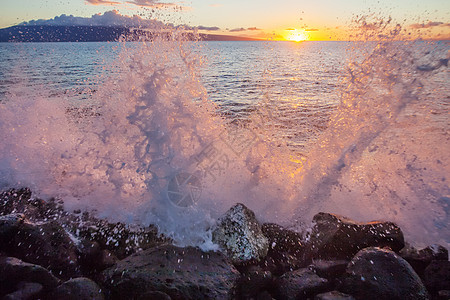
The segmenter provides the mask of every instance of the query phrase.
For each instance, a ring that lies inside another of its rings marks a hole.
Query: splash
[[[435,43],[420,41],[402,41],[401,37],[404,32],[400,25],[378,19],[372,22],[364,17],[357,20],[365,40],[375,40],[376,42],[367,42],[352,51],[356,55],[347,68],[347,74],[342,78],[344,87],[341,94],[341,103],[315,148],[309,154],[311,158],[305,166],[301,185],[304,190],[300,192],[301,205],[297,212],[297,218],[302,219],[324,210],[350,216],[358,220],[369,221],[376,219],[393,220],[403,228],[408,239],[421,243],[439,242],[448,245],[450,238],[448,234],[449,213],[448,160],[448,122],[443,120],[441,114],[448,110],[445,100],[448,91],[440,85],[445,76],[448,59],[448,46],[444,43]]]
[[[342,80],[341,101],[326,129],[319,133],[309,151],[299,155],[287,147],[280,130],[280,120],[292,131],[300,127],[300,117],[284,110],[270,91],[263,91],[264,96],[244,121],[232,122],[221,115],[201,83],[201,70],[208,67],[198,48],[202,45],[179,39],[158,38],[153,41],[123,45],[115,74],[102,82],[89,100],[75,102],[67,95],[49,95],[44,88],[34,88],[34,92],[13,92],[27,90],[26,86],[14,85],[10,98],[2,103],[0,126],[4,141],[0,146],[0,178],[3,186],[28,186],[42,196],[57,196],[64,199],[66,208],[96,211],[98,216],[132,224],[156,224],[160,230],[181,245],[201,245],[207,248],[213,247],[208,231],[216,217],[239,201],[252,208],[262,220],[290,225],[309,221],[318,210],[340,213],[362,221],[384,219],[398,222],[411,240],[426,243],[435,242],[448,243],[448,209],[449,189],[446,177],[449,173],[446,132],[448,124],[444,116],[447,108],[439,77],[445,79],[447,45],[419,42],[394,42],[402,28],[381,23],[368,26],[366,21],[364,28],[377,28],[378,42],[353,44],[355,56]]]

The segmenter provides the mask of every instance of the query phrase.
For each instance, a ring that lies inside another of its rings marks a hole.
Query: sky
[[[0,0],[0,28],[8,27],[33,20],[48,19],[63,15],[90,18],[94,15],[110,12],[109,17],[130,16],[136,15],[142,19],[156,19],[165,23],[195,27],[206,33],[235,35],[258,38],[280,40],[347,40],[354,36],[355,30],[352,20],[359,19],[359,25],[370,29],[368,22],[381,20],[386,21],[390,17],[414,35],[420,34],[424,38],[450,39],[450,0],[296,0],[168,0],[166,2],[155,0]],[[366,20],[360,16],[373,16]]]

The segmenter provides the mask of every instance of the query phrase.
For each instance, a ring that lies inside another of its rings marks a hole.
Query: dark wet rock
[[[257,266],[251,266],[243,272],[239,281],[239,295],[245,299],[249,298],[253,298],[257,296],[261,292],[268,288],[272,282],[272,275],[270,271],[264,271],[261,267]]]
[[[346,271],[347,266],[349,262],[350,261],[344,260],[315,260],[308,268],[312,270],[319,276],[327,279],[331,279],[339,277],[343,275]]]
[[[169,243],[171,240],[158,234],[157,228],[152,225],[144,228],[140,227],[132,228],[122,223],[110,223],[105,220],[101,220],[93,218],[85,214],[82,220],[84,225],[82,228],[78,228],[76,223],[74,223],[73,231],[77,230],[79,236],[84,239],[97,242],[100,246],[101,249],[106,249],[120,259],[122,259],[138,251]]]
[[[3,300],[18,300],[37,299],[39,296],[43,291],[43,287],[41,284],[33,282],[20,282],[17,286],[17,290],[9,294],[5,295],[2,299]]]
[[[32,193],[31,190],[27,188],[21,189],[12,189],[0,193],[0,215],[6,215],[16,213],[24,214],[27,219],[31,221],[41,221],[56,220],[68,214],[66,213],[63,208],[62,202],[52,198],[46,201],[41,199],[32,197]]]
[[[238,203],[229,210],[219,219],[217,224],[213,231],[213,242],[217,243],[225,252],[232,261],[233,263],[238,265],[246,262],[257,261],[265,257],[268,251],[268,241],[262,232],[260,224],[256,219],[255,214],[243,204]]]
[[[305,260],[313,258],[338,259],[350,259],[360,250],[369,247],[387,247],[396,252],[400,251],[404,246],[404,238],[401,229],[395,224],[391,222],[379,222],[359,223],[344,217],[328,213],[319,213],[313,217],[314,226],[310,235],[308,243],[306,246],[305,256]]]
[[[427,267],[424,272],[424,276],[423,281],[428,290],[432,294],[437,294],[441,290],[450,290],[450,261],[440,261],[436,260],[431,262]]]
[[[259,266],[266,271],[270,271],[273,275],[280,276],[287,272],[293,271],[300,268],[304,266],[303,260],[292,255],[286,252],[279,252],[281,253],[276,253],[272,256],[267,256],[258,263]]]
[[[447,261],[448,259],[448,250],[444,247],[440,245],[431,245],[421,250],[417,250],[410,246],[405,246],[400,252],[400,256],[406,260],[413,268],[420,277],[423,278],[424,272],[426,268],[432,261],[436,260],[440,260]]]
[[[301,267],[305,267],[307,263],[303,261],[304,247],[301,234],[284,228],[276,224],[271,223],[267,223],[262,225],[262,231],[269,241],[269,249],[266,258],[262,261],[260,265],[270,266],[267,269],[277,275],[281,275],[286,272],[292,271]]]
[[[139,297],[138,300],[171,300],[172,298],[170,296],[163,292],[157,291],[152,291],[144,294]]]
[[[101,288],[93,281],[87,278],[81,277],[69,280],[60,285],[54,290],[49,294],[47,298],[55,300],[103,300],[104,296]]]
[[[77,246],[78,253],[79,257],[79,261],[83,274],[92,274],[103,270],[114,265],[118,260],[116,256],[108,250],[104,249],[101,249],[99,243],[86,240],[82,240]]]
[[[165,293],[173,299],[233,299],[236,290],[239,273],[225,256],[219,252],[204,252],[197,248],[191,247],[181,248],[170,245],[164,245],[135,253],[103,272],[103,285],[110,290],[112,299],[137,299],[147,293],[154,291],[160,291]]]
[[[355,298],[350,295],[336,291],[332,291],[330,292],[324,293],[316,295],[314,298],[314,300],[355,300]]]
[[[43,266],[62,278],[68,278],[79,275],[77,260],[76,247],[68,233],[55,221],[37,224],[31,223],[24,219],[22,215],[13,214],[0,217],[0,250],[9,256],[14,256],[27,262]]]
[[[279,225],[272,223],[266,223],[262,225],[262,231],[264,235],[268,238],[269,244],[269,255],[277,253],[288,253],[294,256],[299,257],[303,256],[304,247],[302,243],[302,236],[300,233],[287,229],[286,229]]]
[[[101,248],[109,251],[119,258],[123,258],[137,251],[170,242],[170,240],[158,234],[157,230],[155,226],[141,227],[132,228],[122,223],[112,223],[97,218],[91,214],[77,210],[71,213],[64,210],[62,201],[53,198],[45,200],[34,198],[30,190],[26,188],[24,189],[13,189],[0,193],[0,215],[19,213],[24,215],[27,220],[32,221],[47,222],[51,220],[56,221],[69,231],[79,238],[97,242]]]
[[[15,291],[17,285],[21,282],[28,282],[37,283],[43,286],[43,288],[48,290],[56,287],[61,281],[53,275],[46,269],[40,266],[24,262],[22,260],[12,257],[0,257],[0,295],[4,295]]]
[[[436,299],[439,300],[449,300],[450,298],[450,290],[443,290],[439,291],[437,296]]]
[[[381,299],[404,300],[415,300],[428,299],[428,293],[419,277],[408,263],[402,258],[392,251],[374,247],[361,250],[352,260],[349,264],[346,271],[347,276],[339,290],[352,294],[357,299],[377,300]]]
[[[275,281],[275,287],[278,298],[283,299],[305,299],[309,297],[313,296],[319,293],[327,291],[329,287],[329,282],[325,279],[320,277],[311,270],[307,269],[300,269],[295,271],[289,272],[284,274]]]
[[[259,295],[256,296],[256,300],[272,300],[274,299],[271,294],[267,291],[263,291],[257,294]]]

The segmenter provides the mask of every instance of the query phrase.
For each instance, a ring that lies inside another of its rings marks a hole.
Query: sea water
[[[449,105],[448,42],[404,42],[388,40],[368,42],[199,42],[156,40],[142,43],[44,43],[0,44],[0,129],[3,137],[0,146],[0,182],[2,187],[28,186],[41,197],[57,196],[64,200],[67,209],[82,209],[111,220],[141,225],[155,224],[180,245],[198,245],[211,249],[209,230],[217,217],[237,202],[247,204],[263,222],[274,222],[300,230],[307,227],[313,215],[320,211],[342,214],[360,221],[385,220],[397,222],[405,233],[407,239],[416,244],[439,243],[446,245],[450,242],[449,217]]]

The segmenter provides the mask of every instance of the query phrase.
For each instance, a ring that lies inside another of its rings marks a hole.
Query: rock
[[[58,223],[54,221],[38,224],[30,223],[20,215],[15,214],[0,217],[0,250],[9,256],[14,256],[27,262],[43,266],[64,279],[80,275],[77,262],[76,246],[67,232]]]
[[[312,296],[325,291],[329,288],[329,284],[327,280],[320,277],[312,271],[308,269],[300,269],[295,271],[289,272],[284,274],[275,281],[275,288],[277,292],[278,298],[283,299],[305,299]]]
[[[450,299],[450,290],[442,290],[440,291],[439,291],[437,296],[437,300],[446,300]]]
[[[352,260],[349,264],[346,271],[347,277],[344,281],[342,286],[339,290],[350,293],[357,299],[377,300],[381,299],[402,300],[415,300],[428,299],[428,293],[419,277],[408,263],[402,258],[392,251],[375,247],[361,250]]]
[[[108,250],[105,249],[101,250],[99,243],[86,240],[82,240],[78,245],[77,250],[78,250],[79,260],[83,273],[84,274],[92,274],[103,270],[114,265],[118,261],[117,257]]]
[[[263,291],[261,292],[256,296],[256,300],[274,300],[274,299],[271,294],[267,291]]]
[[[41,294],[43,290],[43,286],[41,284],[33,282],[22,282],[18,284],[17,289],[16,291],[7,295],[2,298],[4,300],[19,300],[36,299]]]
[[[431,262],[427,267],[424,272],[424,281],[423,281],[429,292],[433,294],[437,294],[441,290],[450,290],[450,261],[436,261]]]
[[[432,245],[420,250],[416,250],[415,248],[408,246],[404,248],[400,251],[400,256],[406,260],[413,268],[420,277],[423,279],[424,271],[429,264],[434,260],[439,260],[448,261],[448,250],[444,247],[440,245]]]
[[[269,287],[272,282],[272,275],[270,271],[264,271],[261,267],[257,266],[251,266],[244,272],[243,272],[241,277],[239,281],[239,294],[241,297],[248,298],[256,297],[262,291]]]
[[[350,295],[342,293],[338,291],[333,291],[329,292],[316,295],[314,298],[314,300],[355,300],[355,298]]]
[[[264,235],[268,238],[269,244],[269,256],[273,253],[278,253],[285,252],[297,257],[301,257],[303,255],[304,247],[302,243],[302,237],[300,233],[290,230],[286,229],[279,225],[271,223],[266,223],[262,225],[262,231]]]
[[[0,214],[4,215],[16,213],[20,213],[25,215],[26,219],[33,221],[41,220],[43,221],[54,220],[58,219],[67,214],[64,210],[62,205],[62,201],[57,201],[56,199],[52,198],[46,201],[37,198],[33,198],[31,190],[27,188],[21,189],[13,189],[0,193]]]
[[[276,253],[276,254],[272,256],[266,256],[258,265],[264,270],[269,271],[273,274],[277,276],[281,276],[283,274],[287,272],[293,271],[300,268],[304,266],[303,261],[300,259],[286,252]]]
[[[265,257],[268,251],[269,244],[267,239],[262,232],[260,225],[256,219],[254,213],[242,204],[239,203],[234,206],[223,216],[218,220],[218,223],[214,229],[212,234],[213,238],[213,242],[218,244],[226,253],[233,263],[238,265],[246,262],[257,261]]]
[[[163,245],[136,253],[126,258],[103,272],[103,285],[110,290],[112,299],[137,299],[148,292],[159,291],[166,293],[173,299],[233,299],[240,274],[226,257],[221,252],[204,252],[197,248],[191,247],[181,248],[170,245]]]
[[[284,228],[276,224],[271,223],[267,223],[262,225],[262,231],[269,241],[269,249],[266,258],[262,260],[261,265],[264,269],[264,265],[272,265],[268,269],[276,275],[281,275],[287,272],[306,266],[307,264],[303,261],[304,247],[301,240],[302,238],[301,234]]]
[[[401,229],[393,223],[389,222],[379,222],[359,223],[344,217],[328,213],[319,213],[312,218],[315,224],[310,235],[309,240],[305,254],[305,260],[313,258],[336,259],[350,259],[360,250],[369,247],[387,247],[396,252],[400,251],[404,246],[404,238]]]
[[[342,276],[345,272],[349,261],[345,260],[337,260],[333,261],[321,260],[315,260],[308,268],[312,270],[319,276],[323,278],[325,278],[329,280],[332,279]]]
[[[104,296],[101,288],[93,281],[87,278],[81,277],[69,280],[64,283],[60,285],[53,291],[49,294],[48,298],[55,300],[103,300]]]
[[[148,292],[139,297],[138,300],[171,300],[171,297],[165,293],[158,291],[150,291],[152,292]]]
[[[77,222],[73,223],[73,229],[78,231],[81,238],[98,243],[101,249],[105,249],[118,258],[122,259],[138,251],[169,243],[171,240],[163,236],[159,235],[155,226],[151,225],[145,228],[132,228],[122,223],[110,223],[105,220],[99,220],[89,216],[87,213],[82,219],[84,226],[80,229]]]
[[[55,288],[61,281],[53,275],[46,269],[40,266],[24,262],[19,259],[12,257],[0,257],[0,294],[7,294],[13,292],[17,284],[21,282],[37,283],[47,290]]]

